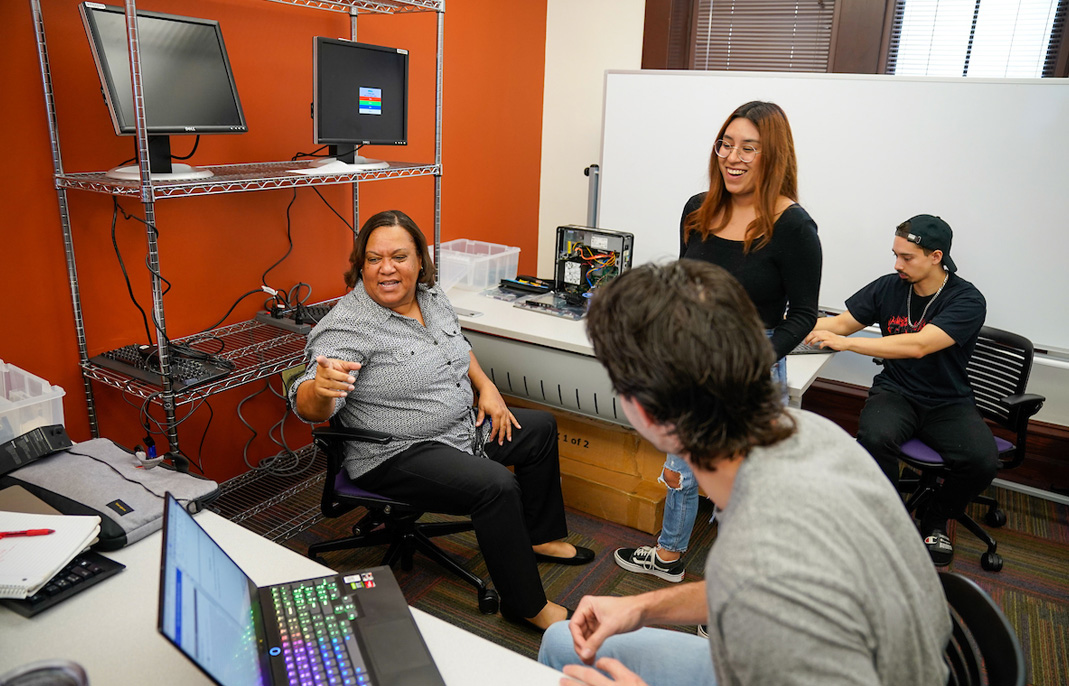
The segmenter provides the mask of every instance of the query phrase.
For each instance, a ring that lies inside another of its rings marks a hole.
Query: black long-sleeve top
[[[690,198],[685,206],[680,224],[680,258],[703,260],[723,267],[738,279],[754,303],[766,328],[774,331],[771,340],[777,359],[789,353],[812,329],[816,321],[822,264],[822,254],[815,222],[799,204],[787,208],[775,222],[771,241],[759,249],[744,253],[744,243],[711,235],[702,241],[700,232],[692,231],[688,242],[684,227],[686,217],[700,207],[706,193],[700,193]]]

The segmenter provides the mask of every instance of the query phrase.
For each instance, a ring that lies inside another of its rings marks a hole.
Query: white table
[[[582,398],[596,391],[611,395],[611,385],[604,370],[594,357],[593,347],[586,334],[584,320],[573,320],[514,307],[512,303],[483,296],[477,291],[469,291],[453,288],[447,295],[457,311],[462,328],[483,336],[470,337],[477,358],[485,369],[488,361],[508,372],[516,371],[517,375],[527,376],[527,369],[539,370],[531,376],[550,377],[554,385],[561,385],[563,379],[568,391],[555,394],[564,401],[559,403],[564,409],[577,410],[573,398],[578,392],[580,413],[627,425],[621,414],[609,417],[605,411],[591,412],[594,402],[588,402],[583,410]],[[791,406],[800,408],[802,395],[811,385],[833,354],[789,355],[787,362],[787,380]],[[528,382],[526,392],[517,392],[519,384],[514,385],[511,394],[529,397],[537,402],[542,402],[532,391],[534,384]],[[500,389],[507,393],[500,378],[494,378]],[[533,357],[538,357],[523,369],[524,361]],[[488,338],[509,343],[494,345]],[[559,367],[560,374],[552,373]]]
[[[0,674],[30,662],[47,659],[71,660],[84,667],[93,686],[112,684],[207,684],[212,682],[156,631],[157,619],[161,536],[160,532],[125,548],[106,555],[126,565],[127,569],[29,620],[0,606]],[[451,686],[499,685],[507,674],[507,683],[521,686],[557,686],[561,673],[413,608],[412,612],[444,680]],[[210,512],[198,513],[197,520],[258,585],[269,585],[332,573],[329,569]]]

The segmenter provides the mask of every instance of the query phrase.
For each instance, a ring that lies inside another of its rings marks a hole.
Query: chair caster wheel
[[[989,552],[983,554],[981,558],[981,567],[986,571],[993,572],[997,572],[1001,570],[1003,566],[1003,560],[1001,556],[996,553]]]
[[[499,609],[499,594],[493,589],[486,589],[480,593],[478,604],[480,612],[488,615],[497,613]]]
[[[1007,519],[1005,512],[1000,509],[994,509],[988,511],[985,516],[985,523],[989,526],[995,528],[1001,527],[1006,523]]]

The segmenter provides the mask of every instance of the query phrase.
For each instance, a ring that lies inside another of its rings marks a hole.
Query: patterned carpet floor
[[[1006,565],[1000,573],[982,571],[979,560],[986,548],[963,527],[951,528],[956,557],[950,568],[973,579],[997,600],[1019,635],[1029,669],[1028,683],[1037,686],[1063,686],[1069,683],[1069,507],[1002,489],[994,490],[1009,518],[1005,526],[993,532]],[[584,594],[629,595],[667,586],[667,582],[653,577],[623,572],[613,561],[613,549],[651,544],[652,536],[569,509],[570,542],[592,548],[599,554],[592,564],[580,567],[545,564],[539,565],[548,598],[573,608]],[[541,636],[535,630],[507,622],[499,615],[480,615],[472,587],[442,572],[436,564],[417,553],[412,570],[394,570],[409,604],[531,658],[536,656]],[[358,516],[357,512],[335,520],[324,520],[282,542],[303,555],[311,542],[347,535]],[[716,524],[707,524],[711,506],[704,501],[687,560],[687,579],[701,579],[705,554],[715,539]],[[476,574],[486,578],[486,569],[472,532],[438,539],[440,545]],[[341,571],[380,564],[384,548],[327,553],[326,564]],[[309,499],[313,506],[319,493],[307,492],[294,497]],[[683,631],[694,631],[693,627],[670,627]]]

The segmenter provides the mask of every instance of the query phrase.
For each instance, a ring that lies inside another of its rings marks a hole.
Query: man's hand
[[[646,686],[646,682],[616,659],[606,657],[598,660],[594,668],[577,665],[567,665],[562,669],[566,676],[560,681],[560,686],[575,686],[580,683],[589,686],[609,686],[613,685],[628,686]],[[608,677],[596,670],[599,669],[607,673]]]
[[[814,330],[803,340],[807,344],[838,351],[843,351],[848,350],[851,342],[850,338],[825,330]]]
[[[633,631],[643,626],[643,613],[640,605],[635,596],[627,597],[584,596],[569,623],[569,629],[573,638],[576,653],[585,664],[593,664],[597,651],[608,637]]]

